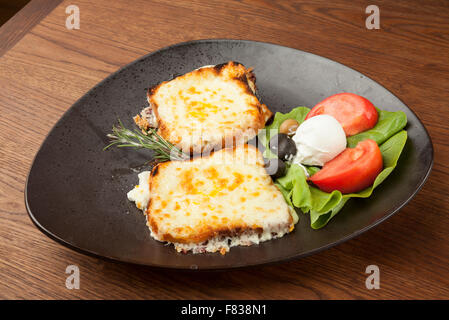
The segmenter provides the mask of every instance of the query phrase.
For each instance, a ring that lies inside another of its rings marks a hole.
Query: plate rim
[[[422,188],[427,181],[432,171],[434,163],[434,149],[432,139],[425,125],[414,111],[398,97],[385,86],[379,82],[374,80],[355,69],[332,59],[311,52],[282,45],[270,42],[244,39],[224,38],[206,38],[202,39],[192,40],[171,44],[148,53],[130,62],[114,71],[98,82],[73,103],[60,117],[46,134],[34,156],[28,171],[24,187],[24,197],[26,210],[28,215],[35,226],[45,235],[56,242],[76,252],[98,258],[115,262],[139,265],[159,269],[167,269],[187,271],[216,271],[231,270],[277,264],[300,259],[323,251],[343,243],[360,235],[377,226],[398,212],[411,201]],[[86,249],[75,246],[54,234],[41,225],[32,212],[28,202],[28,187],[30,175],[36,160],[43,146],[48,139],[50,134],[75,106],[98,87],[102,86],[107,81],[131,66],[153,55],[178,47],[189,45],[193,45],[208,42],[241,42],[245,43],[267,45],[299,51],[323,60],[335,63],[356,72],[371,81],[378,84],[391,94],[413,114],[423,128],[430,145],[430,162],[424,177],[420,182],[417,188],[410,194],[406,200],[394,208],[390,209],[388,213],[367,226],[333,242],[311,250],[306,252],[293,254],[286,257],[269,259],[263,262],[246,264],[242,263],[225,266],[209,266],[200,268],[194,264],[189,267],[185,265],[176,265],[170,266],[152,263],[151,264],[145,263],[131,259],[124,259],[105,255]]]

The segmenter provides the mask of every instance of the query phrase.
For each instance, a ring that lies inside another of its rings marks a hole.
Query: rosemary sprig
[[[111,139],[111,143],[104,148],[104,151],[112,146],[122,147],[143,148],[154,150],[155,154],[155,158],[160,161],[179,160],[186,160],[190,159],[190,156],[183,152],[178,148],[157,134],[156,130],[151,128],[147,131],[140,131],[136,129],[132,130],[125,128],[121,121],[119,119],[119,125],[112,128],[112,134],[108,134],[107,137]]]

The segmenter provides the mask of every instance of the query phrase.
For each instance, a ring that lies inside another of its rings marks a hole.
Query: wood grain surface
[[[0,57],[11,48],[33,27],[59,4],[63,1],[61,0],[34,0],[30,2],[27,0],[0,0],[0,14],[3,18],[8,16],[17,11],[17,8],[24,7],[3,25],[4,20],[0,25]]]
[[[449,299],[449,291],[449,2],[445,0],[411,1],[375,1],[380,9],[380,30],[367,30],[365,26],[365,8],[373,1],[258,1],[252,0],[230,1],[217,0],[209,1],[142,1],[70,0],[60,4],[0,58],[0,298],[55,299],[61,298],[108,299],[341,299]],[[34,156],[47,133],[66,110],[91,87],[120,67],[149,52],[174,43],[201,38],[237,38],[271,42],[307,51],[330,58],[362,72],[389,89],[416,112],[429,131],[435,147],[435,164],[429,180],[416,197],[396,215],[372,230],[346,243],[307,258],[286,263],[225,272],[184,272],[159,270],[101,260],[74,252],[50,240],[33,225],[26,213],[23,193],[26,177]],[[367,290],[365,286],[365,268],[372,263],[380,267],[380,290]],[[80,7],[81,30],[67,30],[65,9],[70,3]],[[65,268],[71,264],[79,265],[81,275],[81,289],[67,290]],[[0,43],[9,35],[1,34]]]
[[[17,0],[13,1],[7,0],[0,0],[0,26],[1,26],[18,12],[31,0]]]

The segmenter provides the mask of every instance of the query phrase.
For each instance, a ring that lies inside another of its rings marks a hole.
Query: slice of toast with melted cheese
[[[294,226],[291,210],[265,170],[262,156],[258,149],[246,144],[220,150],[207,157],[195,158],[189,161],[173,161],[161,163],[154,167],[149,180],[150,198],[146,211],[147,221],[151,234],[156,240],[173,243],[177,251],[198,253],[219,251],[224,255],[232,246],[243,245],[247,246],[280,237],[293,230]]]
[[[255,77],[252,71],[241,64],[232,61],[225,64],[203,67],[178,77],[170,81],[166,81],[148,90],[149,107],[144,109],[141,114],[134,117],[134,121],[141,128],[157,127],[159,135],[174,144],[185,152],[198,153],[205,151],[217,150],[227,145],[235,145],[246,142],[256,136],[259,129],[262,129],[272,114],[266,105],[262,104],[256,96]]]

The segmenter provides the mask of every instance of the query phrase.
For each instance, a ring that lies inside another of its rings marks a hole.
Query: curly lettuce
[[[278,178],[275,183],[281,191],[288,204],[293,207],[300,209],[304,213],[310,213],[311,228],[316,229],[324,227],[344,206],[347,201],[351,198],[366,198],[370,196],[375,188],[381,184],[395,168],[407,140],[407,132],[403,129],[407,122],[406,114],[401,111],[393,112],[378,110],[379,115],[379,119],[375,127],[371,129],[356,135],[347,138],[348,147],[355,147],[357,143],[366,139],[372,139],[378,143],[383,159],[384,168],[376,178],[372,186],[356,193],[344,194],[336,190],[330,193],[324,192],[313,186],[309,185],[303,168],[296,164],[289,166],[285,176]],[[267,131],[263,133],[263,136],[259,136],[262,143],[267,147],[267,142],[274,133],[278,132],[279,127],[284,120],[291,118],[296,119],[299,123],[303,122],[309,110],[307,107],[297,107],[287,114],[277,113],[276,114],[272,123],[266,127]],[[317,167],[307,167],[308,175],[312,175],[321,169]],[[264,156],[275,157],[267,149]]]

